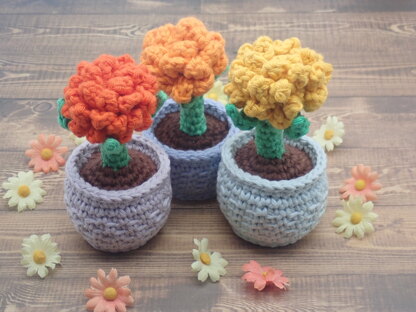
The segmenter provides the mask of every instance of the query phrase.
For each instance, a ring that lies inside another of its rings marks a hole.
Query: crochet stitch
[[[219,143],[213,147],[202,150],[178,150],[161,143],[154,135],[154,130],[159,122],[168,114],[179,111],[179,106],[172,100],[168,100],[154,118],[154,122],[151,128],[143,133],[146,136],[162,145],[162,146],[169,156],[171,163],[171,178],[174,198],[185,200],[204,200],[214,198],[216,193],[216,183],[218,167],[221,157],[221,148],[225,141],[238,131],[237,130],[225,113],[225,109],[223,105],[209,99],[205,99],[205,112],[219,119],[227,122],[229,126],[229,131],[226,137]]]
[[[166,222],[171,208],[172,191],[170,181],[170,164],[168,156],[161,148],[142,136],[133,136],[133,140],[126,144],[128,148],[138,150],[150,156],[158,168],[157,172],[149,179],[141,185],[127,190],[109,191],[100,189],[92,186],[80,177],[79,170],[92,154],[98,152],[100,146],[86,142],[76,148],[68,159],[66,167],[65,190],[65,201],[68,213],[78,232],[96,249],[111,252],[122,252],[135,249],[143,245],[149,240],[156,235]]]
[[[328,191],[326,171],[326,157],[323,151],[317,143],[306,136],[296,140],[286,140],[286,143],[304,151],[309,155],[313,165],[313,169],[305,175],[292,180],[271,181],[250,174],[240,169],[236,163],[234,156],[238,149],[254,138],[254,131],[249,132],[240,132],[226,142],[223,146],[217,181],[217,197],[221,210],[237,235],[248,241],[262,246],[271,247],[283,246],[294,243],[310,232],[318,223],[325,210]]]

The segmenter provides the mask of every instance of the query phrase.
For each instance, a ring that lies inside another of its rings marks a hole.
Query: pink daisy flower
[[[371,171],[371,167],[368,167],[361,164],[352,168],[352,177],[346,180],[345,181],[345,186],[341,187],[339,191],[342,199],[347,200],[351,195],[357,197],[362,197],[364,202],[368,201],[372,201],[377,198],[374,191],[381,189],[382,185],[376,182],[379,176],[378,173]]]
[[[90,280],[90,288],[85,290],[85,296],[90,298],[86,305],[87,310],[97,312],[126,312],[126,306],[132,305],[134,301],[129,288],[127,287],[131,281],[129,276],[123,276],[118,279],[118,274],[116,269],[111,269],[110,273],[106,276],[104,270],[100,269],[97,272],[98,279],[92,277]]]
[[[253,260],[250,261],[250,262],[243,265],[243,271],[247,272],[242,277],[242,279],[248,282],[254,283],[254,288],[261,291],[268,285],[274,285],[280,289],[286,289],[286,286],[289,286],[289,280],[285,277],[283,275],[282,271],[267,266],[263,267],[260,264]]]
[[[31,159],[29,163],[29,167],[34,167],[34,172],[38,172],[42,171],[45,173],[52,171],[58,171],[59,167],[65,165],[65,159],[61,156],[68,151],[68,148],[64,146],[58,146],[62,143],[62,139],[58,136],[52,135],[45,136],[43,133],[38,136],[38,140],[32,140],[30,144],[32,148],[25,151],[26,156],[30,157]]]

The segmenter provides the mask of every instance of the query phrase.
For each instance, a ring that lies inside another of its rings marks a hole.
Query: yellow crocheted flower
[[[43,201],[42,196],[46,194],[46,191],[41,188],[42,184],[42,180],[34,180],[34,174],[31,170],[27,172],[18,172],[17,177],[10,177],[7,182],[2,183],[2,187],[7,190],[6,194],[2,197],[6,199],[9,198],[8,204],[10,207],[17,206],[18,212],[20,212],[28,208],[32,210],[36,208],[36,203],[39,203]]]
[[[345,238],[349,238],[353,235],[357,236],[360,240],[364,237],[366,233],[370,233],[374,232],[374,228],[372,223],[378,216],[376,213],[372,212],[374,206],[372,202],[368,201],[364,203],[361,197],[350,197],[349,201],[343,201],[343,205],[344,209],[336,211],[336,218],[332,221],[333,226],[337,227],[336,233],[341,233],[345,231],[344,236]]]
[[[21,264],[27,268],[27,275],[30,276],[37,274],[42,278],[46,277],[48,273],[48,266],[51,270],[55,269],[56,264],[60,264],[61,258],[56,243],[52,241],[50,234],[45,234],[41,236],[33,235],[24,239],[22,245],[22,252],[21,250],[22,257]]]
[[[320,108],[326,99],[328,92],[326,86],[331,77],[332,65],[324,62],[322,56],[313,50],[306,48],[302,48],[298,38],[292,38],[282,41],[272,39],[266,36],[261,36],[252,44],[246,43],[240,47],[236,59],[232,62],[229,74],[229,82],[224,88],[225,93],[230,96],[230,102],[234,104],[239,108],[243,108],[246,115],[261,120],[268,120],[275,128],[285,129],[290,126],[292,121],[302,109],[308,112]]]
[[[220,276],[227,274],[225,268],[229,263],[223,258],[219,252],[211,252],[208,248],[208,239],[204,237],[201,241],[194,239],[195,246],[196,244],[199,249],[193,249],[192,254],[195,261],[192,263],[191,267],[194,272],[198,272],[198,281],[205,282],[209,276],[212,282],[216,282],[220,280]]]

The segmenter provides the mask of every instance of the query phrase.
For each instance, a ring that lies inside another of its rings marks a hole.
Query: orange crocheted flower
[[[193,17],[188,17],[180,20],[176,25],[168,24],[152,30],[146,34],[143,43],[143,51],[141,55],[141,61],[148,66],[151,72],[157,77],[160,88],[164,91],[178,103],[189,103],[192,97],[201,96],[211,89],[215,79],[215,75],[219,75],[225,70],[228,60],[224,50],[225,42],[223,38],[219,33],[208,31],[203,23],[199,20]]]
[[[97,273],[98,279],[92,277],[90,280],[90,288],[85,290],[85,296],[91,299],[86,304],[87,310],[97,312],[126,312],[126,305],[129,306],[133,304],[134,300],[128,287],[130,280],[130,276],[123,276],[118,279],[118,274],[116,269],[112,269],[107,277],[103,270],[99,269]]]
[[[152,123],[151,115],[155,113],[157,100],[155,94],[157,90],[156,78],[150,74],[145,65],[135,63],[131,56],[125,55],[118,57],[107,55],[102,55],[91,63],[83,61],[77,66],[77,73],[70,78],[68,86],[64,89],[65,103],[62,109],[63,116],[71,120],[68,125],[70,130],[78,137],[86,136],[91,143],[101,143],[110,137],[118,140],[122,143],[128,142],[131,138],[133,130],[140,131],[147,129]]]
[[[45,136],[43,133],[38,136],[38,140],[33,140],[29,142],[32,148],[25,151],[26,156],[30,157],[31,159],[29,163],[29,167],[34,167],[34,172],[38,172],[42,171],[45,173],[52,171],[57,171],[59,167],[65,165],[65,159],[61,156],[68,151],[68,148],[64,146],[59,146],[62,142],[62,138],[58,136],[52,135]]]
[[[364,202],[368,201],[372,201],[376,199],[376,194],[375,196],[374,191],[381,189],[381,184],[375,182],[379,176],[376,172],[372,172],[370,167],[365,166],[361,164],[352,168],[352,178],[346,180],[344,186],[340,188],[341,198],[346,200],[351,196],[362,197]]]
[[[243,280],[254,283],[254,288],[261,291],[268,285],[274,285],[280,289],[285,289],[289,284],[289,280],[285,277],[283,275],[282,271],[267,266],[263,267],[257,262],[252,259],[250,262],[243,265],[243,271],[247,272],[242,277]]]

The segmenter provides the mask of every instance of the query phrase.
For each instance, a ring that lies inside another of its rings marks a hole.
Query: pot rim
[[[154,190],[165,178],[169,178],[170,172],[170,161],[168,156],[164,150],[159,146],[141,135],[134,134],[130,142],[126,143],[128,147],[132,148],[133,142],[135,141],[152,149],[158,157],[159,163],[157,172],[143,183],[130,189],[122,190],[105,190],[92,185],[84,180],[79,173],[80,168],[75,165],[76,160],[85,149],[92,150],[98,149],[99,144],[92,144],[88,142],[84,142],[73,150],[68,159],[65,167],[66,179],[70,180],[74,187],[80,192],[86,193],[91,197],[102,200],[104,199],[112,201],[128,201]],[[75,168],[70,170],[67,168]]]
[[[176,149],[164,144],[158,140],[154,133],[154,130],[159,122],[169,113],[176,112],[180,110],[180,106],[173,99],[168,99],[163,105],[155,117],[151,128],[146,131],[147,135],[153,140],[157,142],[161,145],[170,156],[174,155],[176,159],[177,158],[195,159],[199,159],[208,157],[213,156],[218,154],[218,148],[230,137],[235,133],[232,130],[234,126],[231,120],[226,113],[224,105],[220,103],[204,97],[205,112],[211,115],[206,109],[207,106],[213,109],[223,113],[226,121],[227,121],[229,128],[227,135],[219,142],[215,145],[211,147],[205,149],[197,150],[182,150]],[[173,107],[168,110],[169,106]],[[219,118],[214,115],[217,119]]]
[[[246,143],[248,143],[254,136],[254,130],[249,131],[242,131],[234,136],[223,145],[221,156],[223,164],[234,178],[248,185],[265,189],[269,191],[277,190],[290,191],[294,191],[316,182],[325,171],[326,167],[326,155],[320,145],[311,138],[307,136],[304,136],[296,140],[285,140],[285,142],[291,145],[309,145],[316,155],[316,161],[311,171],[304,175],[290,180],[271,181],[256,175],[253,175],[241,169],[237,164],[234,157],[237,149]]]

